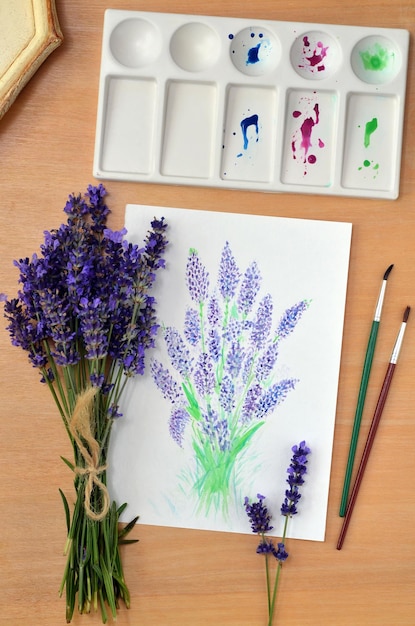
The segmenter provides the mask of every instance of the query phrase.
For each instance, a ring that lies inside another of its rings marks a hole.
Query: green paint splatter
[[[359,166],[358,169],[360,171],[366,168],[372,167],[371,168],[374,172],[373,179],[377,178],[379,167],[379,163],[375,163],[366,159],[363,161],[363,165]]]
[[[370,138],[373,132],[377,129],[378,125],[377,118],[373,118],[372,120],[366,123],[365,129],[364,142],[364,146],[367,147],[370,145]]]
[[[387,66],[392,56],[387,49],[383,48],[378,44],[375,45],[373,49],[360,52],[360,56],[362,60],[363,64],[365,70],[372,71],[380,71],[384,70]]]

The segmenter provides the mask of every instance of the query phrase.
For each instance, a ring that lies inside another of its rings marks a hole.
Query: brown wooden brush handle
[[[350,521],[359,490],[363,477],[377,430],[387,398],[392,379],[396,365],[395,363],[389,363],[374,414],[368,435],[353,487],[350,496],[337,545],[337,549],[341,550]]]

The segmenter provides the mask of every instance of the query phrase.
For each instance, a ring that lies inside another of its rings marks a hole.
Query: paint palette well
[[[93,174],[100,179],[219,187],[251,190],[341,195],[394,199],[398,198],[409,36],[407,30],[284,22],[115,10],[105,11]]]

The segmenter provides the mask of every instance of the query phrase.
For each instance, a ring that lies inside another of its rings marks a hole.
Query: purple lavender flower
[[[257,362],[255,369],[256,379],[259,381],[264,381],[268,379],[271,375],[277,359],[278,353],[278,343],[270,343],[264,352],[260,357]]]
[[[287,559],[289,555],[285,549],[285,545],[282,541],[277,544],[277,549],[273,548],[272,552],[274,556],[278,561],[282,563],[283,562]]]
[[[307,473],[307,465],[308,461],[307,456],[311,451],[304,440],[298,446],[296,445],[292,447],[293,454],[289,468],[287,469],[288,477],[286,481],[290,487],[285,493],[285,497],[281,507],[281,515],[290,517],[298,513],[297,505],[301,497],[299,490],[299,487],[304,484],[304,480],[303,476]]]
[[[155,383],[162,393],[164,398],[168,400],[173,404],[184,404],[185,398],[181,387],[173,378],[170,373],[160,362],[155,359],[153,359],[150,365],[150,372]]]
[[[241,370],[242,365],[245,354],[244,350],[240,343],[235,341],[231,345],[227,354],[225,368],[231,378],[235,379],[237,378]]]
[[[228,242],[227,241],[223,249],[220,261],[218,277],[218,282],[220,293],[225,301],[232,299],[236,293],[236,289],[240,279],[240,272],[236,264],[235,258],[232,253]]]
[[[223,333],[223,337],[226,342],[231,343],[239,341],[246,326],[247,325],[243,321],[231,318],[228,323],[226,328]]]
[[[80,302],[81,315],[80,316],[80,328],[85,348],[85,355],[87,359],[99,359],[104,357],[108,352],[108,345],[109,331],[107,326],[108,314],[105,303],[99,298],[94,298],[90,303],[86,298],[82,298]]]
[[[272,321],[273,302],[270,294],[267,294],[261,301],[258,308],[256,318],[253,325],[251,333],[251,340],[256,350],[260,350],[265,344],[271,329]]]
[[[203,420],[199,427],[200,427],[203,434],[207,436],[207,440],[210,444],[211,449],[215,452],[218,448],[220,452],[224,452],[230,449],[230,436],[228,423],[226,419],[220,419],[216,410],[215,410],[210,406],[208,406],[207,411],[203,411]]]
[[[221,355],[221,351],[220,338],[218,331],[213,328],[209,330],[207,340],[207,344],[209,353],[216,364],[218,362]]]
[[[215,379],[213,368],[212,359],[208,353],[201,353],[194,370],[194,381],[197,391],[201,397],[211,394],[214,391]]]
[[[265,498],[266,497],[258,493],[257,495],[258,501],[251,504],[248,497],[245,497],[244,502],[245,509],[251,525],[252,533],[264,535],[263,534],[271,531],[274,527],[270,525],[271,516],[268,512],[268,510],[264,503]]]
[[[12,345],[19,347],[28,353],[29,362],[36,368],[42,369],[47,366],[48,359],[43,345],[41,332],[39,334],[37,325],[31,320],[22,304],[16,297],[8,301],[4,299],[4,314],[9,323],[6,327],[10,336]]]
[[[92,230],[101,235],[105,228],[107,217],[109,215],[110,211],[104,201],[104,197],[108,194],[105,188],[101,183],[97,186],[88,185],[86,196],[89,201],[89,212],[93,223]]]
[[[247,424],[255,418],[257,412],[258,406],[258,401],[262,394],[262,386],[256,383],[248,389],[243,405],[241,415],[241,423]]]
[[[172,327],[166,327],[164,334],[167,350],[172,366],[179,372],[182,377],[187,378],[190,376],[192,369],[192,365],[193,359],[190,355],[189,351],[186,347],[182,338],[177,330]]]
[[[274,410],[276,406],[280,404],[284,400],[289,392],[294,389],[297,380],[293,379],[286,379],[274,384],[262,395],[257,404],[256,419],[261,420],[266,418],[268,414]]]
[[[185,313],[184,330],[184,335],[186,339],[191,346],[197,346],[201,339],[201,333],[200,318],[197,311],[191,308],[188,308]]]
[[[194,302],[200,303],[205,301],[208,295],[209,281],[209,275],[206,269],[200,260],[197,251],[192,248],[189,253],[186,270],[186,281],[190,296]]]
[[[216,296],[212,296],[208,301],[207,312],[207,318],[210,325],[214,327],[217,326],[221,317],[221,313],[220,306],[218,300]]]
[[[268,554],[272,553],[272,555],[275,551],[275,547],[273,543],[269,538],[263,537],[258,545],[257,549],[256,550],[257,554]]]
[[[238,310],[242,315],[247,316],[251,311],[260,288],[261,282],[261,276],[256,262],[254,261],[247,269],[244,275],[240,289],[237,302]]]
[[[184,434],[186,426],[190,420],[189,416],[186,410],[183,407],[173,408],[170,416],[169,425],[169,431],[171,436],[176,443],[183,448]]]
[[[222,380],[219,395],[219,403],[221,407],[225,413],[231,413],[235,406],[235,386],[233,381],[230,377],[226,375]]]
[[[309,301],[303,300],[298,303],[292,307],[286,310],[279,322],[276,332],[276,338],[281,339],[287,337],[294,329],[297,324],[301,318],[303,313],[309,306]]]

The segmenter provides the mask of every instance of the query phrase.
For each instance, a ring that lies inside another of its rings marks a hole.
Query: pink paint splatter
[[[312,145],[311,141],[311,137],[312,131],[315,125],[319,123],[319,106],[317,102],[313,109],[315,113],[315,120],[311,117],[306,118],[303,122],[300,129],[302,138],[301,145],[304,151],[304,159],[308,158],[307,157],[308,151]]]
[[[308,163],[312,165],[317,162],[317,158],[315,154],[310,154],[310,150],[313,146],[312,137],[313,131],[316,125],[319,124],[320,116],[319,104],[315,103],[312,110],[315,114],[309,116],[304,119],[301,125],[295,134],[300,133],[301,139],[300,144],[299,144],[302,151],[302,161],[305,165]],[[293,159],[297,160],[297,140],[295,136],[294,137],[291,144],[292,155]],[[293,112],[293,118],[298,118],[302,113],[298,109]],[[325,144],[319,137],[317,143],[318,147],[323,148]],[[308,171],[304,170],[304,175],[306,175]]]
[[[329,46],[324,46],[323,42],[319,41],[316,44],[310,55],[309,52],[310,46],[311,48],[309,39],[305,36],[303,39],[303,45],[304,43],[303,51],[304,59],[308,65],[299,65],[300,68],[307,68],[312,72],[316,70],[319,72],[326,70],[325,65],[323,62],[327,54]]]

